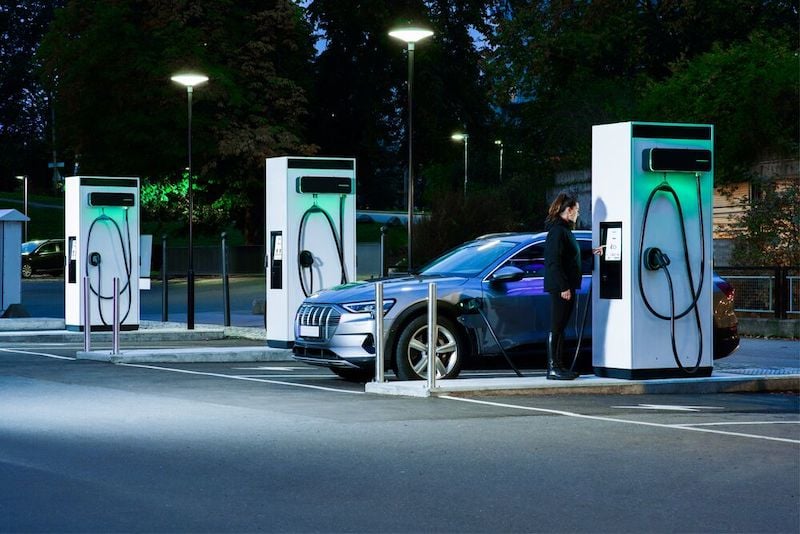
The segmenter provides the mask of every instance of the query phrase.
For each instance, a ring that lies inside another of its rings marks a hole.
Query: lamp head
[[[451,139],[455,141],[463,141],[469,138],[469,135],[465,133],[455,133],[451,135]]]
[[[421,27],[408,25],[410,26],[400,27],[390,31],[389,36],[403,41],[407,43],[415,43],[421,40],[429,37],[433,35],[433,31]]]
[[[187,87],[193,87],[208,81],[208,77],[204,75],[196,73],[181,73],[175,75],[171,77],[171,80]]]
[[[503,144],[502,140],[498,140],[500,139],[494,141],[494,144],[502,147],[503,145]]]

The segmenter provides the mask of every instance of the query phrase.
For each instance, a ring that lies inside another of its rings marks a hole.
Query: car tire
[[[406,325],[401,332],[395,351],[395,360],[397,376],[400,380],[418,380],[427,378],[427,347],[428,325],[427,316],[418,316]],[[436,347],[437,357],[437,378],[455,378],[459,373],[466,355],[466,343],[462,334],[458,327],[446,317],[439,317],[437,322],[438,332]]]
[[[33,274],[33,269],[31,265],[25,262],[22,266],[21,270],[21,274],[23,278],[30,278]]]
[[[330,368],[331,371],[346,381],[353,382],[364,383],[370,381],[374,376],[374,372],[367,369],[339,368]]]

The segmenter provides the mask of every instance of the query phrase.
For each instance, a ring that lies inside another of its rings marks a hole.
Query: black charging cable
[[[321,213],[325,218],[328,223],[336,248],[338,259],[339,257],[341,272],[341,283],[347,283],[346,272],[344,262],[344,257],[341,240],[341,236],[337,234],[334,222],[330,215],[323,209],[318,206],[316,203],[306,210],[301,218],[299,227],[297,243],[297,250],[299,251],[298,262],[298,274],[301,286],[301,289],[306,297],[310,296],[313,292],[313,254],[309,251],[302,249],[307,222],[311,215]],[[302,270],[307,268],[310,272],[310,286],[306,287],[305,277]],[[340,197],[340,218],[342,210],[342,201]]]
[[[652,314],[660,319],[670,321],[671,342],[673,355],[676,363],[679,368],[688,374],[694,374],[699,368],[701,364],[703,349],[702,323],[700,318],[698,302],[703,285],[705,270],[705,250],[700,181],[700,176],[698,172],[695,176],[696,180],[701,244],[700,282],[696,291],[694,284],[694,278],[691,267],[683,211],[678,195],[665,179],[662,183],[652,190],[645,205],[639,249],[639,256],[637,274],[639,290],[646,307]],[[644,250],[644,240],[646,232],[647,221],[654,196],[660,192],[668,193],[673,197],[680,221],[683,249],[689,286],[692,298],[690,303],[686,309],[679,313],[675,313],[675,299],[672,278],[667,267],[670,263],[669,257],[656,247],[650,247]],[[675,330],[675,321],[687,315],[693,310],[698,334],[698,353],[695,365],[691,367],[684,366],[680,359],[677,348]],[[668,282],[670,301],[670,315],[661,314],[654,310],[647,298],[643,283],[642,272],[642,267],[651,271],[663,269]]]
[[[111,295],[105,295],[102,291],[102,259],[101,254],[95,251],[90,253],[91,236],[97,223],[109,223],[116,231],[122,252],[126,278],[125,285],[117,290],[117,295],[122,296],[126,291],[128,295],[127,311],[119,323],[123,324],[130,314],[132,306],[132,286],[131,282],[132,272],[132,257],[130,227],[127,208],[124,208],[124,215],[127,238],[127,252],[121,229],[117,222],[103,211],[100,216],[93,220],[87,233],[87,254],[85,264],[85,273],[89,280],[90,292],[98,297],[98,310],[101,321],[104,326],[110,326],[104,317],[102,302],[106,300],[114,300],[113,289]],[[97,289],[93,286],[89,272],[89,265],[97,267]]]
[[[482,298],[472,298],[459,302],[460,306],[467,311],[477,311],[483,320],[491,336],[500,350],[502,354],[513,371],[520,377],[524,376],[514,364],[502,345],[500,341],[482,309]]]

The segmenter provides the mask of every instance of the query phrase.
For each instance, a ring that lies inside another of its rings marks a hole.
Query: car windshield
[[[21,244],[21,253],[24,254],[28,254],[34,251],[41,242],[26,242]]]
[[[434,260],[421,270],[419,274],[428,275],[444,275],[475,276],[487,268],[499,258],[515,247],[517,243],[495,239],[469,243],[455,249]]]

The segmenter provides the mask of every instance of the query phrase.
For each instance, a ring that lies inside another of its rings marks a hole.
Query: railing
[[[734,289],[734,308],[737,312],[757,314],[770,314],[777,318],[800,318],[800,267],[715,267],[716,273],[723,277]]]

